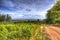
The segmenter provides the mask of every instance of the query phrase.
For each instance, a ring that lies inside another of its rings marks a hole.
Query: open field
[[[36,24],[24,23],[20,23],[16,24],[0,24],[0,40],[45,40],[45,37],[43,31],[44,27],[42,25]]]
[[[28,23],[18,23],[16,24],[0,24],[0,40],[60,40],[60,27],[52,25],[45,25],[41,24],[43,25],[38,24]]]

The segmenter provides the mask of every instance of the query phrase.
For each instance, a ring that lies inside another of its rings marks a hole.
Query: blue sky
[[[0,14],[9,14],[12,18],[13,19],[45,19],[46,17],[47,10],[49,9],[54,5],[55,1],[56,0],[0,0]]]

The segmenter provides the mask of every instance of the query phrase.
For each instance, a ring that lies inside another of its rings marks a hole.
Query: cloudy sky
[[[46,15],[48,9],[49,9],[54,5],[55,1],[56,0],[0,0],[0,14],[8,14],[14,19],[45,19],[46,18],[45,14]]]

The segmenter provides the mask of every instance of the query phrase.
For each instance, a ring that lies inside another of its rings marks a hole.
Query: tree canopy
[[[60,0],[58,1],[57,2],[49,11],[48,9],[47,18],[47,22],[50,23],[60,23]]]

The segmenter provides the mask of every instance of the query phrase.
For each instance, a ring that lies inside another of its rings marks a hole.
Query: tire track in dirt
[[[59,28],[58,30],[54,26],[48,26],[48,27],[45,27],[45,31],[46,31],[46,33],[49,35],[49,37],[51,40],[60,40],[60,34],[58,32],[60,32]],[[58,32],[55,32],[58,31]],[[51,28],[53,28],[51,29]],[[53,30],[54,29],[54,30]],[[56,31],[55,30],[56,30]]]
[[[58,27],[50,26],[51,29],[54,30],[60,34],[60,28]]]

